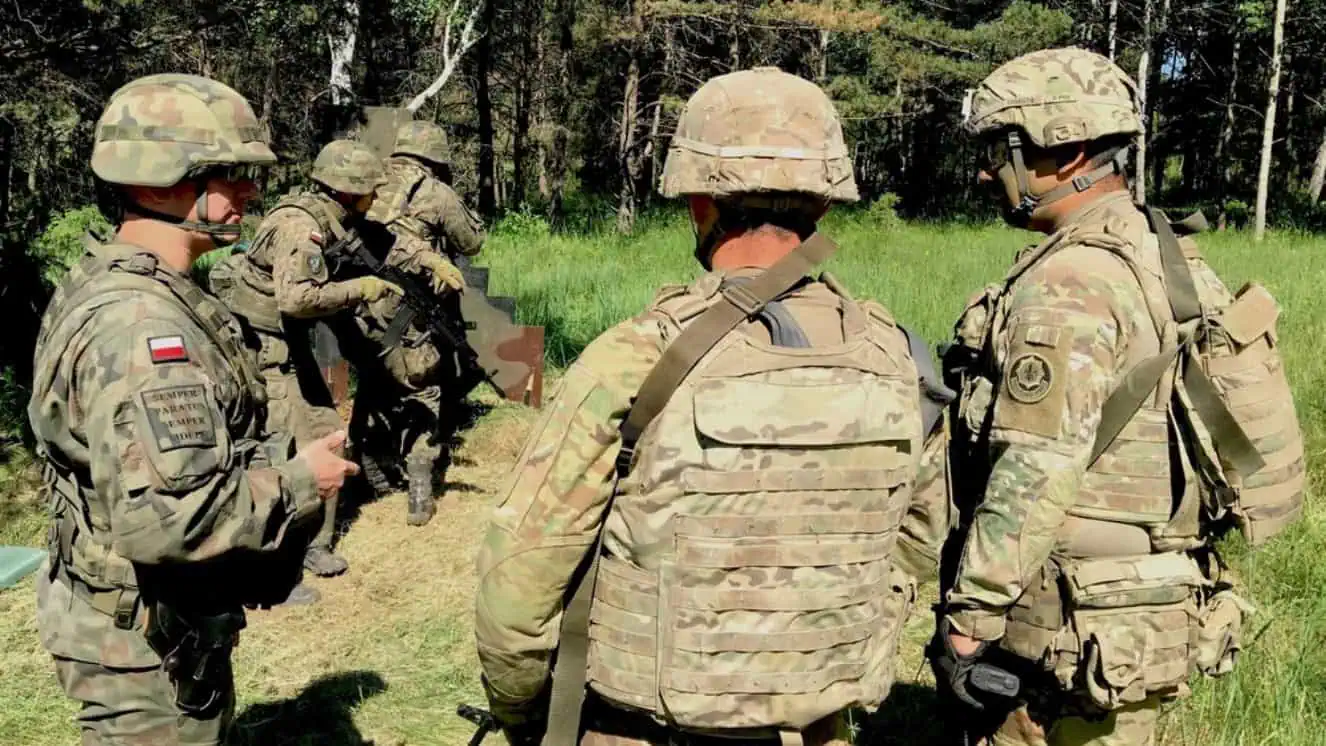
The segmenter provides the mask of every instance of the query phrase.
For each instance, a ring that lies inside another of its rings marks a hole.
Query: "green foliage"
[[[881,229],[890,230],[902,228],[905,224],[897,212],[897,207],[899,200],[896,194],[885,193],[872,202],[866,209],[865,214],[868,220]]]
[[[80,259],[84,252],[83,239],[90,229],[100,232],[108,231],[111,227],[109,223],[95,206],[86,206],[66,211],[53,220],[42,234],[30,245],[28,252],[31,258],[38,263],[43,281],[52,289],[69,269]]]
[[[26,409],[30,393],[29,388],[16,380],[13,370],[3,368],[0,372],[0,448],[4,448],[23,439],[27,426]]]

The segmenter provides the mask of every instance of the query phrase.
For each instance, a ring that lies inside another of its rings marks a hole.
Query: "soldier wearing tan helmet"
[[[411,525],[424,525],[434,516],[434,470],[443,448],[445,416],[467,392],[457,390],[454,360],[422,331],[411,326],[390,349],[382,349],[389,341],[390,322],[400,313],[401,300],[392,295],[360,308],[355,319],[366,342],[366,350],[353,361],[360,380],[372,383],[359,389],[350,435],[369,481],[379,492],[390,490],[403,461],[409,488],[406,521]],[[414,121],[400,127],[385,165],[385,177],[367,217],[386,226],[396,238],[389,260],[429,277],[439,303],[460,313],[455,293],[464,292],[464,278],[454,262],[458,256],[473,256],[481,249],[484,238],[483,226],[449,185],[451,179],[446,131],[432,122]]]
[[[276,162],[265,132],[242,95],[215,80],[189,75],[156,75],[133,81],[114,93],[97,125],[91,167],[113,195],[120,218],[117,234],[108,240],[88,239],[89,254],[63,279],[43,317],[29,413],[51,498],[50,558],[38,580],[38,629],[64,689],[77,703],[83,744],[218,744],[224,740],[235,707],[230,655],[245,621],[244,607],[281,602],[298,578],[299,528],[312,520],[356,466],[334,455],[345,439],[342,431],[306,444],[293,459],[289,439],[265,434],[266,396],[261,377],[244,349],[239,325],[220,303],[192,283],[188,269],[197,256],[237,238],[246,202],[255,197],[254,173]]]
[[[876,708],[890,690],[897,637],[915,599],[916,577],[933,574],[948,520],[940,438],[930,438],[940,411],[921,391],[929,359],[913,359],[908,337],[882,305],[853,300],[831,276],[811,272],[837,248],[815,226],[832,203],[856,201],[857,192],[838,117],[826,93],[808,81],[769,67],[715,77],[694,93],[681,116],[662,177],[663,194],[686,197],[696,232],[696,257],[708,272],[692,284],[665,286],[648,309],[597,338],[569,369],[496,510],[478,559],[477,642],[491,709],[513,744],[559,745],[640,746],[671,744],[846,744],[844,712],[852,707]]]
[[[384,181],[381,161],[369,148],[349,140],[335,140],[324,147],[316,157],[310,173],[315,189],[286,195],[264,219],[247,251],[231,256],[213,268],[210,279],[213,290],[244,323],[250,346],[257,351],[259,366],[268,391],[269,429],[291,434],[299,445],[344,427],[314,359],[310,338],[313,322],[353,310],[389,294],[394,286],[376,277],[332,278],[323,250],[371,207],[375,189]],[[307,550],[304,566],[318,576],[336,576],[348,568],[346,560],[332,551],[338,499],[326,502],[322,525]],[[288,603],[312,603],[319,597],[314,589],[301,585]]]
[[[955,498],[965,519],[939,626],[930,654],[941,690],[967,709],[968,742],[1034,746],[1116,746],[1152,744],[1160,703],[1186,694],[1190,670],[1216,674],[1232,669],[1245,609],[1208,549],[1212,538],[1232,521],[1260,539],[1290,523],[1301,500],[1301,444],[1289,394],[1273,345],[1276,305],[1259,285],[1236,300],[1206,264],[1183,226],[1133,204],[1123,171],[1124,155],[1141,128],[1136,91],[1125,73],[1100,55],[1078,49],[1053,49],[1025,55],[998,68],[970,94],[965,127],[985,148],[979,177],[1002,199],[1009,222],[1049,234],[1043,243],[1021,253],[1003,281],[975,294],[955,327],[955,343],[944,356],[950,383],[961,389],[952,438]],[[1241,484],[1264,502],[1259,506],[1231,499]]]

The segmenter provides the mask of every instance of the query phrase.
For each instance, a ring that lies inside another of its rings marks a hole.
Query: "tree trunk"
[[[492,50],[490,38],[495,25],[495,0],[484,0],[482,25],[484,33],[477,42],[476,65],[476,101],[479,143],[478,164],[479,194],[479,210],[484,217],[491,219],[496,215],[496,174],[493,113],[489,79],[492,66]]]
[[[831,31],[827,29],[819,29],[818,33],[819,39],[819,44],[817,61],[816,80],[822,86],[827,83],[827,69],[828,49],[831,38]]]
[[[663,64],[663,73],[659,85],[650,128],[650,150],[648,157],[650,165],[648,186],[651,199],[657,186],[667,149],[664,139],[661,135],[661,123],[664,106],[663,100],[673,75],[673,48],[675,41],[675,30],[673,24],[664,21]]]
[[[1119,0],[1110,0],[1107,23],[1108,51],[1108,57],[1112,63],[1116,58],[1116,49],[1118,18],[1118,10]]]
[[[1308,190],[1309,197],[1314,204],[1319,201],[1326,177],[1326,132],[1323,132],[1322,138],[1315,159]]]
[[[353,89],[350,71],[353,64],[359,24],[360,10],[359,0],[342,0],[342,11],[344,15],[333,32],[328,32],[330,59],[329,90],[332,103],[338,107],[348,104],[352,97]]]
[[[1226,96],[1224,117],[1214,156],[1213,162],[1219,171],[1218,175],[1217,196],[1219,215],[1218,223],[1223,228],[1226,216],[1226,203],[1233,174],[1233,160],[1227,157],[1231,146],[1235,122],[1235,105],[1240,67],[1240,60],[1243,37],[1242,29],[1235,29],[1231,52],[1229,85]]]
[[[1266,214],[1272,153],[1280,82],[1284,28],[1287,0],[1277,0],[1273,30],[1273,44],[1271,60],[1271,71],[1267,92],[1267,99],[1259,169],[1254,230],[1254,240],[1260,241],[1264,238],[1266,226]]]
[[[8,226],[10,198],[10,189],[12,170],[12,158],[14,147],[14,128],[7,119],[0,117],[0,236]]]
[[[1137,72],[1138,102],[1141,118],[1144,123],[1148,121],[1148,95],[1149,69],[1153,39],[1153,12],[1154,0],[1144,0],[1143,37]],[[1146,161],[1151,128],[1147,125],[1139,138],[1136,155],[1134,194],[1135,202],[1145,203],[1147,178]],[[1111,59],[1115,55],[1111,44]]]
[[[572,67],[574,46],[574,29],[576,10],[576,0],[557,0],[555,11],[557,22],[557,48],[558,66],[555,82],[549,94],[549,106],[554,130],[548,160],[549,199],[548,203],[549,217],[558,221],[562,216],[566,178],[568,167],[569,129],[571,114]]]
[[[636,214],[636,184],[639,174],[638,160],[634,156],[635,147],[634,143],[638,118],[639,82],[640,75],[639,50],[643,34],[643,19],[640,8],[640,0],[631,0],[629,7],[631,15],[631,37],[629,41],[629,61],[624,91],[619,131],[618,155],[620,184],[617,228],[620,233],[626,234],[633,230]]]
[[[539,20],[542,16],[542,0],[527,0],[523,4],[521,28],[522,67],[524,72],[516,82],[515,118],[512,145],[513,169],[513,181],[511,189],[511,204],[520,207],[525,201],[528,157],[529,153],[528,137],[531,119],[532,94],[540,67],[536,50],[535,39],[539,32]]]

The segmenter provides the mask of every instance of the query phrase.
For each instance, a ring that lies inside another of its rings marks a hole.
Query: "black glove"
[[[934,636],[925,651],[936,679],[937,688],[942,692],[947,692],[964,705],[978,712],[983,711],[986,706],[976,693],[970,691],[969,686],[973,672],[978,665],[981,657],[989,646],[989,642],[981,641],[978,649],[975,653],[965,656],[959,654],[953,647],[949,637],[952,625],[946,617],[941,617]]]

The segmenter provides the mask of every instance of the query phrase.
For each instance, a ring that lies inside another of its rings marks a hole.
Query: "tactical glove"
[[[354,280],[357,286],[361,300],[365,302],[374,302],[389,293],[400,295],[404,293],[399,286],[375,276],[369,276]]]
[[[939,621],[935,635],[925,650],[935,676],[937,688],[942,692],[948,692],[964,705],[978,712],[983,711],[986,705],[982,702],[977,693],[969,688],[972,674],[982,656],[989,646],[989,642],[981,641],[978,650],[971,655],[963,656],[955,650],[950,640],[951,622],[945,617]]]
[[[424,252],[419,255],[417,260],[420,266],[430,275],[434,292],[440,294],[448,290],[462,292],[466,287],[462,271],[445,257],[440,254],[432,252]]]

